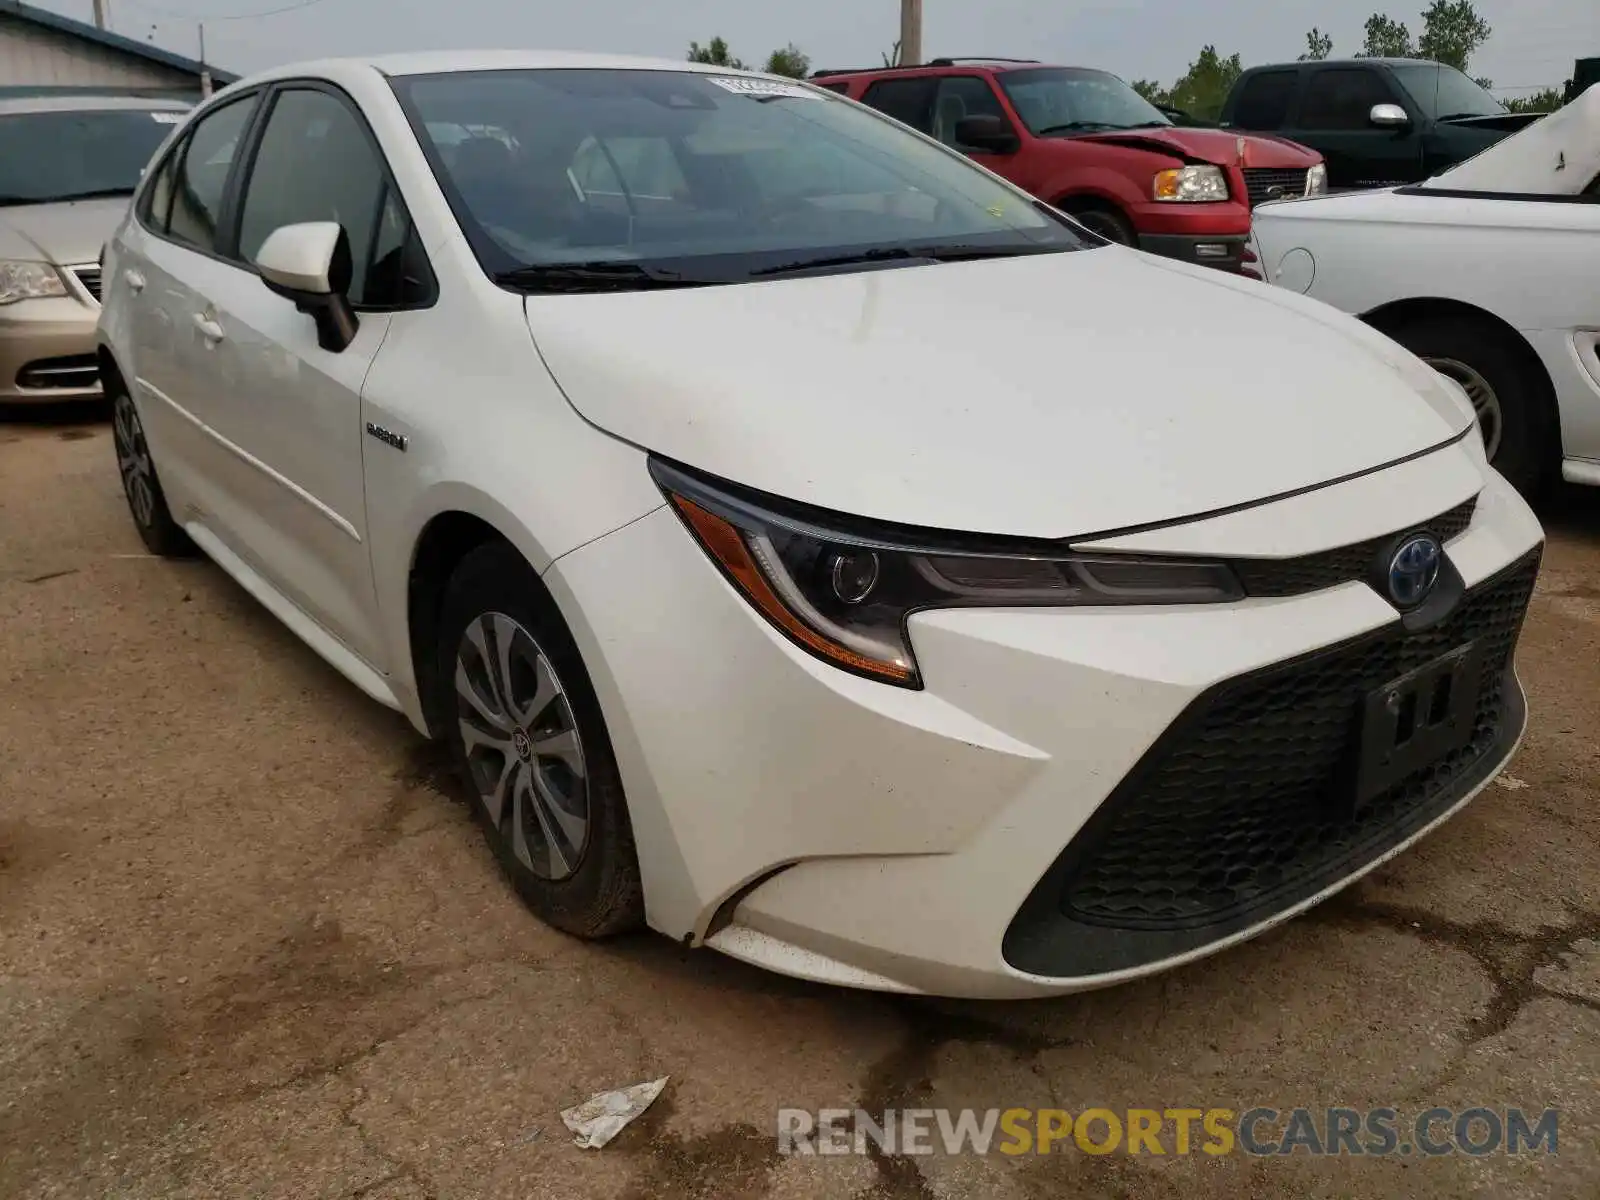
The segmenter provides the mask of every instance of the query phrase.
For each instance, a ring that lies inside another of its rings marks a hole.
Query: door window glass
[[[1370,110],[1375,105],[1395,102],[1395,96],[1377,71],[1360,68],[1334,68],[1315,72],[1310,79],[1302,105],[1298,127],[1305,130],[1350,131],[1371,129]]]
[[[993,116],[1001,119],[1009,126],[1011,122],[987,81],[974,76],[951,76],[940,80],[935,107],[933,135],[946,145],[959,149],[966,149],[956,138],[956,127],[962,119],[973,116]]]
[[[932,76],[911,79],[883,80],[873,84],[867,89],[862,102],[923,133],[931,133],[931,112],[933,96],[937,79]]]
[[[170,215],[166,230],[171,238],[208,252],[217,249],[218,224],[227,183],[238,145],[254,107],[254,97],[247,100],[231,103],[201,117],[190,134],[175,176]]]
[[[1295,91],[1298,75],[1297,71],[1264,71],[1250,77],[1243,86],[1230,123],[1235,127],[1254,130],[1277,130],[1285,126],[1291,101]]]
[[[279,94],[268,118],[243,198],[240,223],[239,252],[244,261],[253,261],[268,236],[281,226],[310,222],[337,221],[348,235],[352,259],[351,301],[365,304],[369,260],[385,196],[386,180],[378,154],[359,118],[347,104],[328,92],[300,88]]]

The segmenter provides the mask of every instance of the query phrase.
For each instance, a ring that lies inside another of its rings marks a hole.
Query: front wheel
[[[1547,381],[1536,359],[1502,330],[1483,322],[1453,318],[1429,318],[1389,331],[1396,341],[1464,389],[1474,408],[1486,454],[1491,464],[1527,497],[1538,497],[1554,479],[1560,460],[1559,424]]]
[[[549,924],[579,937],[600,938],[639,926],[644,918],[640,873],[619,772],[595,694],[576,647],[553,604],[524,560],[511,547],[494,542],[469,553],[452,577],[444,599],[437,650],[438,711],[450,714],[449,736],[457,766],[474,798],[477,816],[500,863],[528,905]]]
[[[1095,206],[1072,207],[1068,205],[1062,208],[1076,221],[1094,233],[1115,243],[1127,246],[1137,246],[1137,235],[1132,226],[1123,215],[1107,207]]]

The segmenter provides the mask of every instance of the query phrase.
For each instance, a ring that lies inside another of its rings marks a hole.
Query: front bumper
[[[75,295],[27,300],[0,307],[0,405],[57,402],[99,398],[102,394],[97,365],[96,324],[99,312],[87,297]]]
[[[1243,252],[1248,242],[1248,237],[1234,236],[1140,234],[1139,248],[1148,252],[1186,262],[1237,273],[1243,262]]]
[[[753,614],[705,558],[673,513],[665,508],[558,561],[547,576],[593,675],[627,790],[651,925],[772,969],[847,986],[980,997],[1047,995],[1109,985],[1173,966],[1251,937],[1349,883],[1429,830],[1490,780],[1520,736],[1524,710],[1508,661],[1527,596],[1501,600],[1494,711],[1469,763],[1388,818],[1337,831],[1333,851],[1303,859],[1284,887],[1235,879],[1231,900],[1197,907],[1179,877],[1209,870],[1185,858],[1204,829],[1184,814],[1184,793],[1219,821],[1236,792],[1268,833],[1318,841],[1298,793],[1272,787],[1274,739],[1252,733],[1256,775],[1240,776],[1227,743],[1177,760],[1173,740],[1218,706],[1218,698],[1278,677],[1304,680],[1309,656],[1357,654],[1353,687],[1378,687],[1395,674],[1390,660],[1351,648],[1396,638],[1397,613],[1365,583],[1353,581],[1302,595],[1213,606],[1135,610],[958,610],[918,614],[910,628],[927,689],[914,693],[843,674],[799,651]],[[1396,524],[1447,510],[1482,485],[1470,526],[1448,544],[1449,557],[1471,591],[1537,550],[1543,534],[1521,498],[1459,446],[1415,463],[1292,500],[1160,533],[1170,553],[1228,543],[1237,554],[1325,524],[1316,506],[1341,520],[1340,535],[1393,533]],[[1324,698],[1309,727],[1299,709],[1281,729],[1289,763],[1307,762],[1306,727],[1321,754],[1343,743],[1339,700]],[[1129,921],[1129,891],[1188,904],[1182,929]],[[1165,763],[1171,788],[1153,791],[1140,781]],[[1250,731],[1249,711],[1224,720],[1224,732]],[[1086,847],[1102,871],[1083,872]]]

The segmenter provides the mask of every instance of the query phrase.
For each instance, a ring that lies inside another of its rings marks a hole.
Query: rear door
[[[1287,128],[1301,78],[1300,69],[1293,67],[1262,69],[1247,77],[1240,86],[1229,116],[1228,127],[1253,132],[1276,133]]]
[[[134,221],[124,226],[115,277],[101,284],[108,298],[114,288],[126,300],[132,344],[129,362],[124,363],[150,444],[175,499],[183,498],[174,515],[181,522],[191,517],[193,507],[209,508],[221,462],[216,444],[204,433],[215,416],[212,406],[216,393],[204,381],[210,366],[210,348],[201,337],[196,321],[205,304],[195,289],[197,277],[218,253],[234,165],[258,106],[259,95],[253,93],[222,104],[201,115],[162,160],[150,182],[140,193]]]
[[[933,75],[877,79],[871,83],[861,97],[862,102],[924,134],[932,134],[934,96],[939,80]]]
[[[1385,72],[1372,66],[1328,66],[1311,71],[1287,136],[1321,151],[1327,163],[1330,188],[1370,188],[1417,181],[1423,176],[1415,109]],[[1399,105],[1412,115],[1412,126],[1395,129],[1373,126],[1370,116],[1373,107],[1380,104]]]

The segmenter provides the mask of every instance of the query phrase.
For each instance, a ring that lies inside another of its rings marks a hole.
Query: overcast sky
[[[108,0],[114,30],[192,57],[197,51],[195,19],[205,19],[208,60],[240,73],[310,56],[439,48],[526,47],[603,50],[679,57],[690,41],[722,34],[745,61],[762,60],[771,49],[793,40],[820,66],[875,66],[898,35],[897,0],[447,0],[319,0],[302,10],[245,19],[223,19],[288,6],[297,0]],[[1335,55],[1359,50],[1364,20],[1376,7],[1405,22],[1416,35],[1423,0],[1218,0],[1205,4],[1183,0],[925,0],[925,55],[1002,55],[1102,67],[1124,76],[1172,82],[1207,41],[1224,53],[1241,52],[1245,64],[1294,58],[1303,51],[1305,31],[1315,24],[1334,37]],[[1595,0],[1476,0],[1495,33],[1470,66],[1502,89],[1524,91],[1566,80],[1575,57],[1600,56],[1600,3]],[[88,21],[93,0],[39,0],[42,6]]]

